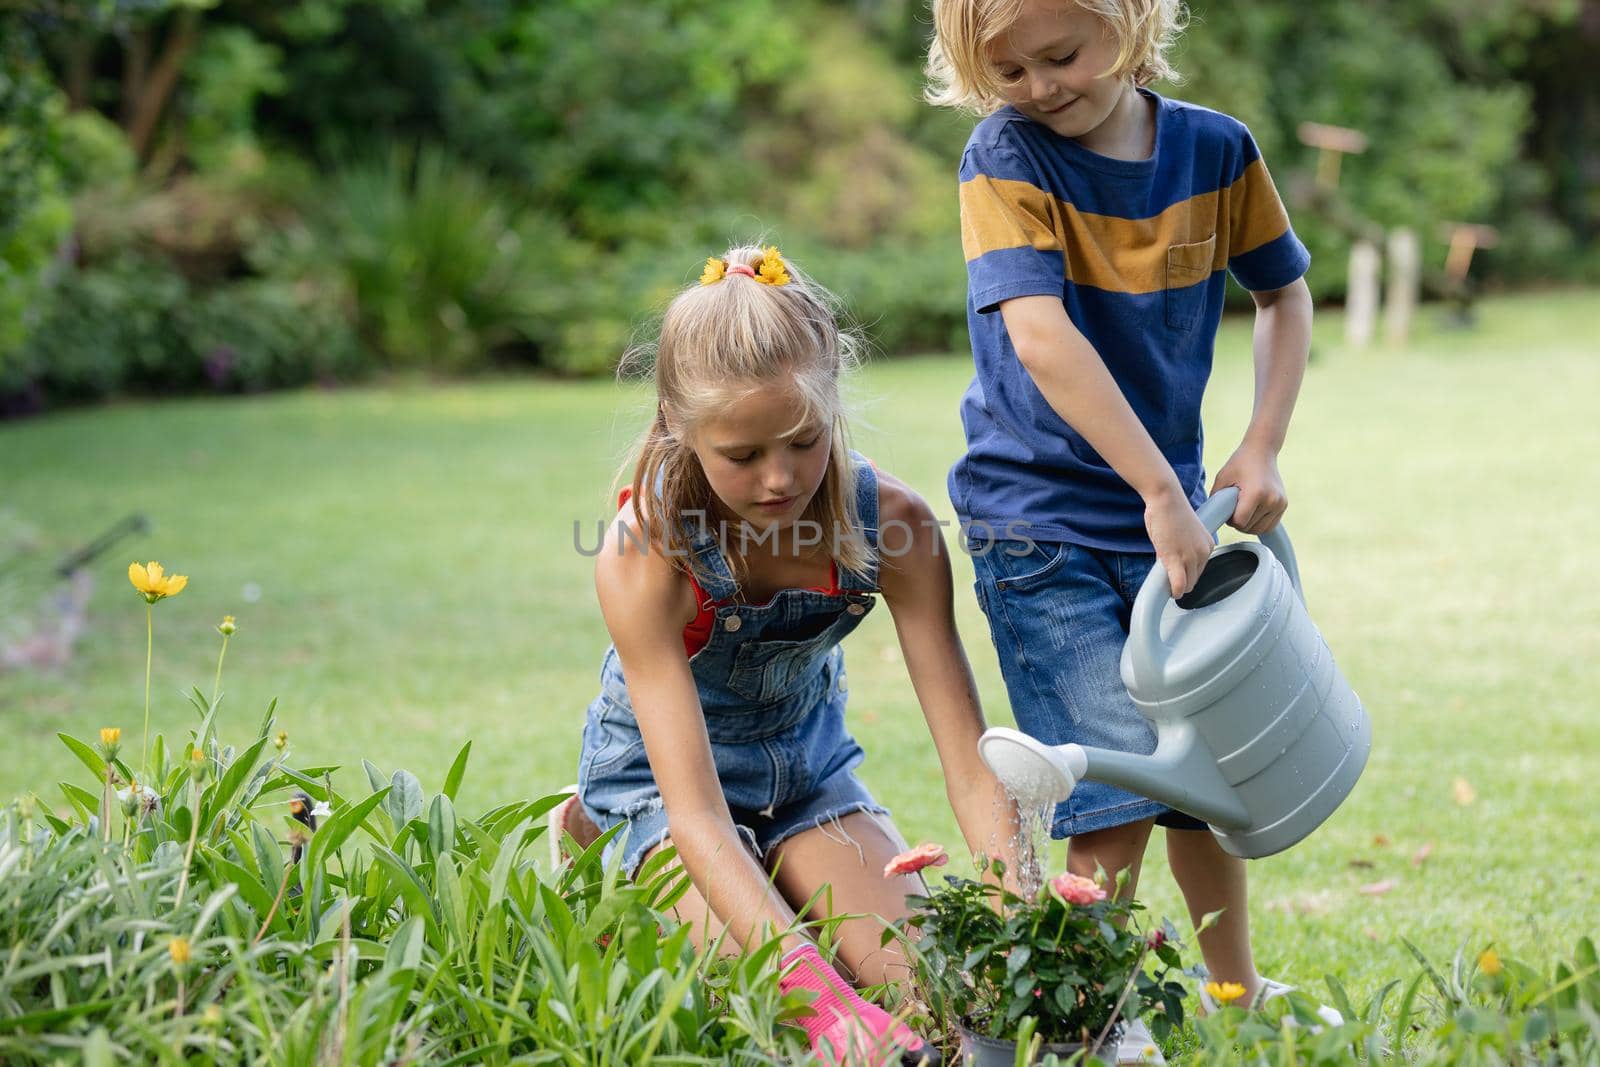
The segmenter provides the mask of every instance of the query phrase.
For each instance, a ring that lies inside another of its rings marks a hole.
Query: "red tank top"
[[[706,594],[690,572],[686,576],[691,586],[697,606],[696,616],[684,627],[683,636],[686,655],[692,658],[708,643],[715,621],[716,608],[727,601],[715,601]],[[806,587],[811,591],[836,596],[843,595],[838,586],[837,562],[830,561],[830,584],[829,588]],[[619,508],[626,505],[632,497],[632,487],[625,487],[620,491],[618,503]]]

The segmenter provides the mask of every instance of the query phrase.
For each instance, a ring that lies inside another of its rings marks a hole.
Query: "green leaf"
[[[267,742],[267,738],[261,738],[230,763],[220,779],[202,796],[201,809],[202,816],[201,827],[209,827],[218,815],[231,806],[243,784],[255,768],[256,761]]]
[[[66,1007],[0,1018],[0,1033],[20,1031],[37,1032],[42,1029],[57,1030],[56,1024],[84,1015],[94,1014],[106,1009],[125,1004],[122,1000],[114,998],[75,1004]]]
[[[78,809],[86,825],[90,818],[98,815],[100,800],[99,796],[70,783],[62,781],[57,783],[59,787],[76,809]]]
[[[387,973],[416,968],[420,965],[425,938],[422,918],[412,917],[401,922],[390,936],[387,953],[384,958],[382,970]]]
[[[57,736],[79,759],[91,772],[99,783],[104,783],[106,779],[106,763],[92,746],[70,735],[58,732]]]
[[[470,740],[463,745],[455,758],[446,776],[442,792],[453,802],[456,798],[459,787],[463,778],[472,744]]]
[[[393,851],[382,845],[373,845],[373,860],[385,869],[390,875],[401,896],[408,904],[411,915],[423,917],[430,931],[437,931],[439,919],[433,897],[411,866]]]
[[[359,827],[364,823],[367,817],[387,796],[388,790],[387,786],[355,804],[347,805],[334,812],[327,822],[314,833],[308,852],[308,868],[315,871]]]
[[[455,841],[456,827],[455,811],[449,795],[441,793],[435,796],[429,810],[428,824],[429,830],[428,839],[432,855],[436,858],[452,850]]]
[[[275,883],[269,888],[263,880],[258,880],[240,865],[203,846],[196,850],[207,866],[214,871],[212,878],[213,883],[232,883],[238,886],[239,894],[254,912],[257,924],[265,920],[272,907],[279,886]],[[280,902],[279,913],[274,916],[274,926],[282,924],[282,906]]]
[[[524,837],[533,822],[532,818],[523,820],[501,843],[500,849],[490,876],[489,893],[485,909],[491,911],[504,899],[506,887],[512,868],[523,842]]]
[[[270,735],[275,717],[275,711],[277,699],[273,698],[269,703],[266,709],[257,732],[258,737],[264,738]]]
[[[410,771],[399,769],[394,772],[390,782],[391,788],[385,806],[396,828],[402,828],[413,819],[420,817],[423,812],[423,794],[420,782]]]
[[[91,1033],[84,1049],[84,1067],[116,1067],[110,1035],[103,1026],[97,1026]]]

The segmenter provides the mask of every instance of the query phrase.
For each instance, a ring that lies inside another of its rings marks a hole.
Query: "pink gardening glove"
[[[787,952],[781,961],[780,988],[784,993],[797,989],[814,991],[817,995],[811,1005],[812,1013],[795,1021],[805,1031],[814,1052],[833,1067],[938,1067],[942,1056],[905,1026],[895,1021],[888,1013],[861,998],[830,964],[823,960],[814,944],[808,943]]]

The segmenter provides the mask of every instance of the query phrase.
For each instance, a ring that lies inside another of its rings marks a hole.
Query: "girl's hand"
[[[940,1062],[939,1053],[881,1008],[862,999],[828,962],[822,959],[815,945],[807,942],[785,954],[781,962],[780,989],[785,993],[798,989],[815,993],[809,1013],[795,1021],[805,1032],[814,1052],[831,1067],[936,1067]]]
[[[1146,499],[1145,524],[1159,561],[1167,570],[1173,598],[1180,598],[1188,593],[1196,584],[1215,544],[1211,535],[1174,481],[1170,487]]]
[[[1277,526],[1287,508],[1286,490],[1278,469],[1276,452],[1268,448],[1252,445],[1247,442],[1239,447],[1218,472],[1211,490],[1212,494],[1225,487],[1236,486],[1239,490],[1239,498],[1229,524],[1242,532],[1254,535],[1266,533]]]

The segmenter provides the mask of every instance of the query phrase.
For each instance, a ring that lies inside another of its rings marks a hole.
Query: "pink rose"
[[[884,868],[884,878],[914,873],[931,866],[945,866],[948,862],[948,856],[944,848],[936,843],[923,843],[908,851],[894,857]]]
[[[1058,876],[1050,882],[1050,888],[1066,902],[1078,905],[1086,905],[1105,900],[1107,895],[1104,889],[1091,879],[1068,873]]]

